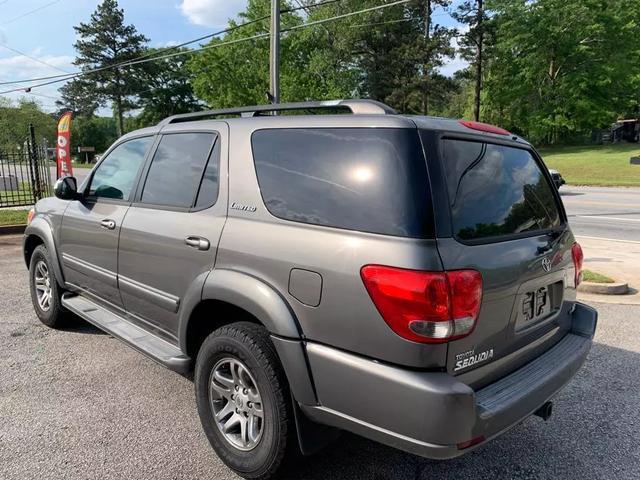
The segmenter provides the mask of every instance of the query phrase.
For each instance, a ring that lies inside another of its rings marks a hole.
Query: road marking
[[[585,239],[589,239],[600,240],[616,242],[625,243],[636,244],[640,244],[640,241],[625,240],[602,237],[592,236],[579,235],[575,235],[575,238],[580,239],[584,238]]]
[[[640,219],[631,218],[611,217],[607,216],[585,215],[575,215],[574,218],[596,219],[609,220],[619,221],[636,222],[640,222]]]
[[[599,206],[608,206],[620,208],[629,208],[629,204],[621,202],[591,201],[586,201],[578,199],[571,199],[563,198],[563,203],[571,205],[573,207],[582,205]]]

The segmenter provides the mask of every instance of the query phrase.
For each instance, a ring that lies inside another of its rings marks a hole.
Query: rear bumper
[[[350,431],[394,447],[422,456],[439,459],[454,458],[472,449],[460,450],[457,445],[481,437],[488,440],[497,436],[529,416],[561,389],[576,373],[583,364],[590,349],[597,321],[597,311],[576,302],[573,318],[572,330],[558,343],[536,359],[498,381],[476,391],[446,373],[429,373],[412,371],[383,364],[317,344],[307,344],[307,351],[320,406],[300,406],[306,415],[315,421]]]

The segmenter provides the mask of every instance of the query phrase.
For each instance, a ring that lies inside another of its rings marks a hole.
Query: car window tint
[[[252,135],[252,147],[260,189],[267,209],[275,216],[294,221],[368,232],[411,237],[432,236],[433,222],[425,160],[416,130],[375,128],[319,128],[315,129],[273,129],[257,131]]]
[[[208,161],[202,180],[195,207],[199,209],[207,208],[215,204],[217,200],[219,187],[219,175],[220,145],[221,141],[218,137],[215,142],[213,151]]]
[[[542,171],[542,167],[528,150],[486,143],[454,140],[443,140],[443,161],[455,235],[462,240],[474,240],[546,230],[559,226],[561,222],[558,206],[551,185]]]
[[[212,133],[180,133],[163,135],[154,156],[148,172],[141,199],[143,203],[189,208],[193,205],[208,157],[216,135]]]
[[[127,141],[119,145],[109,153],[96,169],[92,178],[88,195],[100,198],[128,199],[132,189],[139,170],[144,160],[146,154],[153,141],[153,137],[144,137]]]

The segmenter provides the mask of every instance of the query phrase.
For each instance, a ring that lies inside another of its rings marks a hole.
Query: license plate
[[[541,287],[534,291],[526,292],[523,299],[521,312],[524,322],[529,322],[547,316],[551,310],[551,303],[547,286]]]

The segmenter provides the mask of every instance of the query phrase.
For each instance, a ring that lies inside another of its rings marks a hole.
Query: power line
[[[269,37],[269,33],[262,33],[251,36],[215,44],[203,46],[199,48],[148,58],[140,57],[136,59],[118,64],[102,67],[98,69],[72,74],[63,78],[39,84],[33,85],[29,88],[36,88],[73,79],[82,76],[104,70],[126,66],[130,66],[173,57],[193,54],[201,51],[263,38]],[[397,0],[397,1],[368,8],[306,23],[287,28],[280,31],[283,33],[289,32],[346,18],[356,15],[384,9],[410,2],[411,0]],[[0,92],[0,94],[5,94],[23,90],[22,88],[18,88]],[[65,77],[63,75],[54,77]]]
[[[155,56],[163,52],[177,49],[193,43],[223,34],[232,32],[239,29],[264,20],[270,18],[270,14],[262,17],[209,34],[180,44],[160,49],[138,57],[111,65],[88,70],[84,71],[72,72],[65,75],[53,75],[28,79],[0,82],[0,85],[4,85],[17,84],[25,82],[31,82],[54,79],[60,79],[67,80],[80,75],[87,75],[91,73],[95,73],[100,71],[127,65],[133,61]]]
[[[416,17],[408,17],[410,18],[405,18],[393,20],[378,22],[372,23],[358,24],[350,25],[350,28],[385,25],[390,24],[402,23],[412,21],[420,19]],[[447,16],[451,14],[447,13],[441,13],[439,14],[432,14],[430,18],[441,16]]]
[[[0,27],[11,23],[32,14],[44,9],[54,4],[59,3],[60,0],[55,0],[51,2],[41,6],[37,8],[20,15],[2,23],[0,23]]]
[[[297,30],[301,28],[305,28],[311,26],[320,25],[328,22],[350,17],[358,14],[365,13],[391,7],[394,6],[407,3],[413,0],[399,0],[394,2],[364,9],[355,12],[351,12],[347,13],[324,19],[314,21],[287,28],[282,30],[282,33]]]
[[[158,50],[136,58],[136,60],[152,57],[166,51],[174,50],[204,40],[218,36],[223,34],[227,34],[244,27],[269,19],[271,15],[266,15],[250,21],[249,21],[209,34],[175,45]],[[91,70],[69,73],[66,75],[53,75],[28,79],[0,82],[0,85],[4,85],[17,84],[25,82],[30,82],[69,77],[70,80],[72,75],[94,73],[106,69],[114,68],[127,65],[132,60],[127,60],[116,64]],[[297,11],[306,8],[314,8],[329,4],[340,2],[344,0],[326,0],[304,7],[300,7],[283,10],[280,13],[287,13]]]
[[[300,7],[297,7],[286,9],[281,10],[281,13],[288,13],[301,10],[307,10],[325,5],[329,4],[336,3],[343,1],[344,0],[327,0],[320,2],[312,4],[306,5],[302,5],[300,1],[294,0]]]
[[[31,60],[47,66],[56,70],[69,74],[67,71],[40,59],[29,55],[17,49],[10,47],[6,44],[0,43],[0,47],[4,48],[27,58]]]

